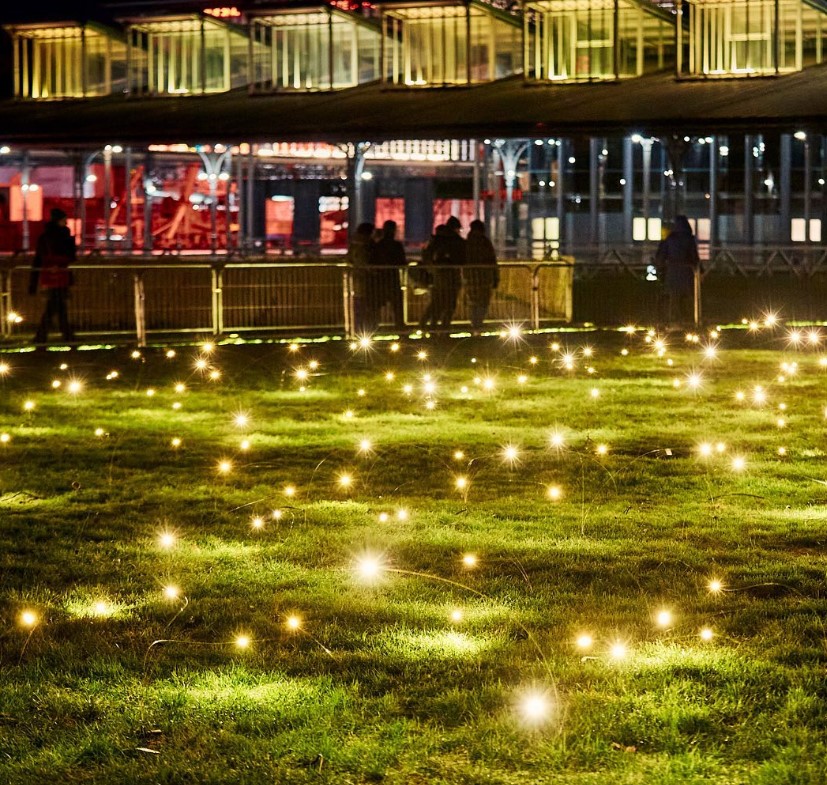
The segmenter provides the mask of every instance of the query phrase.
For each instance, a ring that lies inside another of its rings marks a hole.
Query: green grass
[[[827,712],[825,407],[827,378],[818,349],[791,350],[780,332],[750,338],[726,332],[716,360],[680,341],[658,358],[642,335],[569,336],[576,367],[566,371],[548,336],[517,345],[494,339],[426,345],[428,359],[417,359],[422,343],[353,352],[342,346],[220,346],[209,360],[220,380],[193,368],[199,350],[180,346],[172,359],[156,348],[133,360],[127,351],[4,355],[10,367],[0,384],[0,502],[0,783],[42,783],[495,783],[823,785],[827,778]],[[541,721],[526,722],[522,703],[531,694],[542,694],[550,711]],[[382,560],[377,580],[362,580],[357,566],[366,553]],[[317,361],[303,392],[293,371]],[[423,373],[432,374],[434,409],[426,409]],[[700,443],[725,444],[724,452],[702,457]],[[25,609],[39,616],[32,631],[19,624]],[[798,362],[797,372],[779,381],[781,362]],[[666,630],[654,622],[664,607],[674,614]],[[574,641],[587,631],[594,647],[581,652]],[[614,661],[609,648],[621,640],[627,657]],[[753,386],[764,386],[766,404],[752,402]],[[507,444],[519,449],[513,467],[503,457]],[[704,378],[696,391],[685,383],[694,370]],[[720,578],[726,591],[710,593],[709,579]],[[164,531],[176,535],[172,548],[159,544]],[[293,613],[303,621],[299,632],[285,624]],[[179,599],[164,597],[168,584],[180,588]],[[562,448],[549,445],[554,431],[565,437]],[[476,568],[462,564],[466,553],[478,555]],[[716,634],[710,642],[697,635],[706,625]],[[70,379],[82,379],[82,391],[69,393]],[[558,502],[547,497],[550,484],[562,491]]]

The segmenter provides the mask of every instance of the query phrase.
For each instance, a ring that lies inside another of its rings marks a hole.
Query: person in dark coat
[[[374,224],[366,222],[359,225],[354,233],[347,252],[347,260],[351,268],[355,329],[360,332],[369,332],[375,329],[375,314],[373,306],[373,283],[369,268],[373,251],[373,238]]]
[[[392,308],[395,328],[402,331],[405,327],[402,290],[400,284],[400,271],[406,267],[407,263],[403,244],[396,239],[397,224],[391,220],[387,220],[383,225],[380,239],[373,247],[371,263],[382,268],[373,272],[376,299],[375,310],[377,316],[384,305],[389,302]]]
[[[485,234],[485,227],[483,221],[475,220],[471,222],[466,240],[466,268],[462,271],[470,310],[472,329],[478,333],[481,329],[487,313],[492,293],[499,285],[499,274],[495,250],[489,238]]]
[[[659,278],[663,280],[668,309],[668,319],[671,324],[687,324],[694,320],[694,298],[695,276],[700,267],[700,263],[697,244],[687,217],[679,214],[674,220],[671,232],[659,245],[655,260]]]
[[[67,307],[71,286],[74,282],[73,274],[68,268],[76,259],[76,244],[67,225],[67,216],[65,212],[56,208],[51,211],[50,219],[38,241],[31,271],[29,287],[29,294],[34,295],[39,291],[45,295],[46,301],[44,311],[34,339],[36,344],[42,345],[46,343],[50,328],[56,316],[64,340],[68,342],[74,341],[74,333],[69,323]]]
[[[452,215],[445,224],[437,227],[434,235],[423,253],[425,264],[430,266],[433,280],[430,305],[420,321],[420,327],[424,329],[430,323],[432,328],[440,327],[444,330],[449,329],[455,311],[462,280],[461,269],[465,262],[465,240],[458,234],[462,224]]]

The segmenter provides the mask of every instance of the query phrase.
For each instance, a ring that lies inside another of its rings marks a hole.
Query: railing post
[[[344,329],[346,337],[351,337],[355,335],[355,325],[354,302],[352,279],[352,270],[349,265],[342,268],[343,311],[344,315]]]
[[[10,271],[4,269],[0,269],[0,337],[10,337],[11,331],[11,324],[9,320],[9,315],[12,311],[10,277]]]
[[[139,347],[144,347],[147,345],[146,338],[145,290],[143,276],[143,272],[137,272],[133,274],[134,288],[134,302],[136,333],[137,342]]]
[[[531,296],[531,317],[532,329],[536,331],[540,330],[540,308],[539,279],[540,265],[534,267],[532,273]]]
[[[694,271],[694,323],[697,328],[700,324],[701,320],[701,275],[700,268],[696,267]]]
[[[223,268],[215,266],[211,269],[212,309],[212,329],[214,335],[220,335],[224,332],[223,315]]]

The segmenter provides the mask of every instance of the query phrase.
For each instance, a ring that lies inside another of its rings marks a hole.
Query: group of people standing
[[[459,294],[464,283],[473,331],[477,333],[482,329],[493,291],[500,285],[495,248],[486,234],[483,222],[476,219],[470,223],[467,237],[463,238],[460,220],[452,215],[445,223],[436,227],[434,234],[423,251],[421,265],[409,267],[409,278],[421,287],[430,289],[430,301],[419,321],[420,329],[446,330],[450,327],[458,302]],[[404,247],[396,238],[397,224],[386,220],[378,234],[371,223],[362,223],[357,229],[348,251],[348,261],[353,267],[356,326],[358,330],[368,332],[376,328],[383,307],[390,302],[396,330],[405,329],[400,273],[407,265]]]

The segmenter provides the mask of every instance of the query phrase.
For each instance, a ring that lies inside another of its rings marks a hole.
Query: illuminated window
[[[124,44],[112,31],[93,25],[69,25],[6,27],[13,39],[15,96],[19,98],[44,100],[88,97],[105,95],[123,90],[125,86],[126,49]]]
[[[258,90],[298,90],[341,89],[377,79],[379,74],[380,35],[378,26],[355,15],[334,9],[322,9],[317,11],[287,12],[254,18],[252,27],[253,47],[253,72],[254,88]]]
[[[463,85],[489,81],[511,75],[521,70],[521,36],[518,22],[508,15],[489,6],[471,0],[468,4],[443,4],[428,6],[395,4],[382,8],[384,39],[383,78],[387,84],[402,86],[436,86]]]
[[[679,72],[686,76],[717,77],[771,74],[801,70],[805,66],[822,62],[825,13],[812,4],[797,0],[688,0],[689,34],[688,41],[679,45],[680,60]],[[679,36],[684,33],[679,25]]]
[[[222,92],[247,84],[248,37],[236,27],[202,16],[133,20],[128,27],[130,92],[139,95],[180,95]]]
[[[524,19],[526,47],[525,71],[528,77],[536,80],[567,81],[594,81],[638,76],[646,72],[666,68],[673,57],[675,29],[671,16],[653,4],[631,0],[541,0],[527,4]]]

